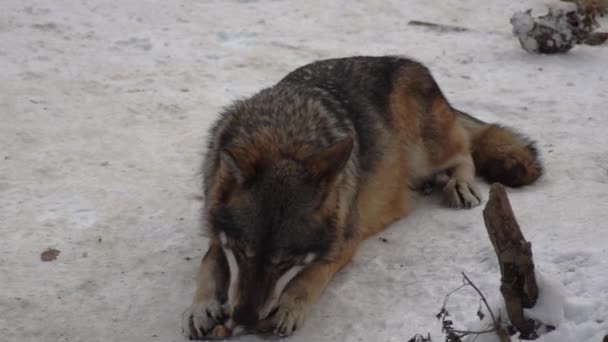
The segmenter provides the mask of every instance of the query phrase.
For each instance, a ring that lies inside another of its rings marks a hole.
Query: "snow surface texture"
[[[533,244],[534,258],[541,277],[541,301],[532,314],[559,327],[538,341],[600,341],[608,331],[608,145],[606,106],[608,91],[608,48],[581,46],[562,56],[529,55],[511,33],[510,15],[529,8],[544,12],[549,1],[482,0],[408,1],[192,1],[80,0],[42,1],[3,0],[0,12],[0,322],[0,341],[181,341],[180,316],[192,298],[196,268],[208,242],[197,225],[200,212],[200,167],[208,127],[222,106],[274,83],[293,68],[317,59],[360,54],[406,54],[427,63],[454,105],[483,119],[508,124],[538,140],[548,173],[534,186],[508,192],[524,234]],[[353,262],[329,286],[307,322],[289,341],[406,341],[415,334],[430,332],[436,342],[441,340],[440,324],[435,318],[445,294],[461,284],[461,271],[465,271],[498,310],[501,306],[498,265],[484,226],[480,207],[465,212],[443,208],[435,195],[420,199],[419,209],[380,235],[365,242]],[[475,313],[479,302],[472,288],[452,295],[448,307],[457,328],[481,325]],[[468,32],[442,32],[406,25],[412,19],[469,27]],[[50,247],[61,251],[56,261],[42,262],[39,254]],[[488,185],[481,185],[487,199]],[[256,341],[251,335],[239,340]],[[492,341],[490,335],[476,341]]]

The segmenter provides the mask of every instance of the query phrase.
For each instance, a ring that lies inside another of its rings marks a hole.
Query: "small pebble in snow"
[[[60,251],[56,249],[50,248],[48,248],[48,249],[42,252],[40,256],[41,260],[44,261],[51,261],[55,260],[60,253]]]
[[[190,257],[184,257],[184,260],[189,261],[193,259]]]

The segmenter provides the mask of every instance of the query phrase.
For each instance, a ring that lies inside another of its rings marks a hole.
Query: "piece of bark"
[[[532,339],[536,337],[534,320],[524,318],[523,308],[530,308],[534,306],[538,297],[538,288],[535,279],[531,243],[526,241],[516,221],[504,187],[500,184],[494,183],[491,187],[488,201],[483,211],[484,221],[491,241],[498,258],[501,272],[501,292],[504,298],[508,315],[512,324],[518,329],[522,337]]]
[[[48,248],[48,249],[42,252],[40,256],[40,258],[41,260],[46,262],[55,260],[60,253],[60,251],[56,249],[50,248]]]

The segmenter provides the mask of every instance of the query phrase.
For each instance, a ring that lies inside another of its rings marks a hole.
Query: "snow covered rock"
[[[531,10],[515,13],[510,20],[513,27],[513,34],[518,37],[523,49],[531,53],[543,53],[547,54],[560,53],[564,53],[573,48],[575,44],[582,44],[589,37],[594,27],[583,24],[583,17],[575,11],[565,11],[561,9],[550,9],[547,15],[535,18],[531,15]]]

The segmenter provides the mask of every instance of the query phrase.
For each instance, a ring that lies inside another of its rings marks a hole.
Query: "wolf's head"
[[[275,308],[282,293],[290,281],[313,263],[322,261],[335,246],[337,239],[336,214],[338,201],[335,189],[339,175],[348,161],[353,145],[353,138],[346,138],[318,152],[299,158],[295,156],[282,156],[278,158],[251,158],[251,154],[237,149],[226,148],[219,152],[220,183],[210,195],[215,198],[208,212],[212,233],[221,243],[230,271],[228,302],[234,322],[239,325],[251,325],[269,316]]]

